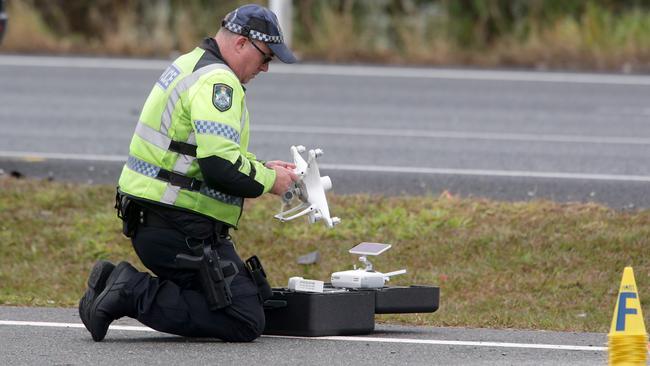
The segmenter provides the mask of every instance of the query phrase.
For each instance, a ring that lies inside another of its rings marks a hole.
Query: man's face
[[[260,72],[267,72],[269,67],[268,63],[274,55],[267,45],[263,42],[251,39],[247,39],[242,52],[243,60],[241,70],[239,77],[242,84],[245,84],[254,78]]]

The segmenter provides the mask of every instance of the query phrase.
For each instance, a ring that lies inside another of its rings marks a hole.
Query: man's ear
[[[241,52],[246,44],[247,40],[246,37],[240,36],[238,36],[235,41],[235,50],[236,48],[237,52]]]

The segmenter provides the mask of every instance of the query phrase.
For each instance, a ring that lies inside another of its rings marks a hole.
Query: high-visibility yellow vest
[[[192,51],[179,57],[162,74],[146,100],[131,143],[128,160],[123,169],[119,181],[119,190],[130,196],[184,209],[214,218],[233,227],[237,226],[243,208],[243,198],[220,192],[208,186],[203,180],[197,159],[215,155],[234,164],[241,173],[248,175],[264,187],[263,193],[270,191],[275,180],[275,171],[264,167],[247,149],[249,142],[249,117],[245,102],[244,90],[238,78],[228,66],[219,62],[206,63],[204,55],[207,51],[198,47]]]

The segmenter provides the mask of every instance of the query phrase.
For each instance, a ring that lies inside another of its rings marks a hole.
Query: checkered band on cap
[[[230,22],[225,22],[224,27],[230,31],[234,33],[241,34],[243,29],[241,25]]]
[[[207,134],[218,135],[228,139],[239,144],[240,142],[240,134],[232,127],[228,125],[213,121],[201,120],[195,120],[194,123],[196,130],[197,134]]]
[[[279,44],[284,42],[282,36],[273,36],[251,29],[247,36],[253,39],[262,41],[266,43],[275,43]],[[243,26],[229,21],[224,21],[224,27],[230,31],[234,33],[245,35]]]
[[[255,30],[250,30],[250,37],[264,42],[267,43],[283,43],[282,37],[280,36],[271,36],[261,32],[259,32]]]
[[[212,198],[228,204],[235,205],[241,205],[243,198],[241,197],[229,195],[211,188],[204,184],[201,187],[199,191],[202,194]]]

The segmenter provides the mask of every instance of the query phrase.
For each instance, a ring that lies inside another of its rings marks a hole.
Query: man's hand
[[[269,161],[265,163],[265,167],[271,169],[276,166],[280,166],[285,168],[288,169],[295,169],[295,164],[278,160],[272,160],[274,161]]]
[[[276,174],[276,178],[273,186],[270,192],[277,195],[281,196],[290,189],[293,182],[298,180],[298,177],[292,170],[278,164],[270,167],[271,169],[275,170]],[[289,162],[284,164],[290,164]]]

